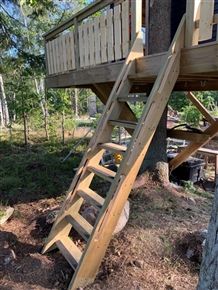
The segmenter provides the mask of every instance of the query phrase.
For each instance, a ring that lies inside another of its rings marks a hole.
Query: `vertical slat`
[[[94,39],[94,24],[92,20],[89,24],[89,51],[90,59],[90,63],[91,67],[93,65],[95,65],[95,54]]]
[[[70,52],[71,62],[71,69],[75,69],[76,68],[75,55],[75,40],[74,36],[75,36],[74,32],[70,32],[69,35],[70,48],[71,48]]]
[[[114,22],[115,40],[115,60],[118,60],[122,58],[121,45],[121,9],[120,5],[116,5],[114,9]]]
[[[55,44],[56,48],[56,56],[57,58],[56,57],[57,65],[57,73],[61,72],[60,71],[60,60],[59,45],[59,37],[57,37],[55,41],[56,41],[56,46]]]
[[[84,43],[83,28],[83,24],[79,26],[79,44],[80,60],[80,67],[84,67],[85,62],[84,61],[85,50]]]
[[[50,41],[47,43],[49,44],[50,58],[51,66],[50,64],[51,70],[51,74],[55,73],[54,72],[54,68],[53,53],[52,42]]]
[[[80,66],[79,59],[79,38],[78,25],[78,21],[76,17],[74,20],[74,56],[75,64],[75,68],[78,70]]]
[[[101,39],[101,63],[104,63],[108,61],[107,56],[107,41],[106,24],[106,16],[104,15],[103,14],[100,18],[100,23]]]
[[[53,56],[54,70],[55,75],[58,71],[57,66],[57,54],[56,43],[56,39],[52,41]]]
[[[130,0],[131,2],[131,40],[132,44],[134,43],[137,33],[141,31],[142,23],[142,0]]]
[[[195,45],[198,45],[199,37],[199,28],[196,28],[195,26],[195,22],[200,20],[200,15],[201,1],[203,0],[187,0],[186,9],[186,23],[185,46],[188,47]]]
[[[63,35],[62,38],[62,45],[63,51],[62,49],[63,57],[63,71],[67,71],[67,59],[66,44],[66,35]]]
[[[84,42],[85,52],[85,67],[88,67],[90,65],[89,56],[89,24],[87,23],[85,23],[83,27]]]
[[[65,39],[66,45],[66,56],[67,62],[66,60],[67,64],[67,68],[68,72],[70,70],[72,65],[71,63],[71,59],[70,46],[70,37],[68,32],[66,35],[66,41]]]
[[[113,61],[114,59],[114,34],[113,17],[113,11],[111,8],[107,13],[107,45],[108,57],[108,61]]]
[[[203,0],[201,3],[200,11],[200,15],[199,34],[199,41],[202,41],[207,40],[212,38],[213,28],[213,24],[212,26],[213,21],[214,9],[214,0],[210,0],[210,1]]]
[[[122,46],[123,58],[126,58],[129,52],[129,0],[127,0],[122,3]]]
[[[50,55],[49,46],[49,42],[46,42],[45,46],[46,58],[46,64],[47,74],[50,75],[51,73],[51,64]]]
[[[98,16],[94,21],[94,34],[95,50],[95,60],[96,64],[100,64],[101,62],[101,50],[100,33],[100,20]]]

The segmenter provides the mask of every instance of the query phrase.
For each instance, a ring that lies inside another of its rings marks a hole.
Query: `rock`
[[[7,220],[8,221],[13,214],[14,212],[14,208],[10,207],[0,207],[0,225],[4,224]]]
[[[126,225],[129,219],[130,211],[130,204],[128,200],[127,201],[122,212],[116,227],[113,234],[116,234],[120,232]]]
[[[55,221],[59,213],[60,209],[55,209],[57,210],[54,210],[48,213],[46,217],[46,223],[49,224],[53,224]]]
[[[145,268],[144,267],[144,261],[140,260],[136,260],[133,262],[135,266],[141,269]]]
[[[128,200],[127,201],[119,219],[119,220],[113,234],[117,234],[118,233],[124,228],[126,224],[129,219],[130,211],[130,204]],[[84,209],[81,214],[90,224],[94,226],[96,220],[98,215],[98,211],[95,207],[91,206],[89,206]]]
[[[205,229],[201,231],[200,232],[201,237],[205,240],[206,239],[208,234],[208,230],[206,229]]]
[[[4,265],[8,265],[9,264],[14,260],[16,259],[16,255],[14,251],[11,249],[10,248],[8,255],[4,257]]]

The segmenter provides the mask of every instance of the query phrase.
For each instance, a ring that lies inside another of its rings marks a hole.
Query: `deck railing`
[[[205,41],[213,40],[217,40],[218,32],[217,26],[218,20],[218,16],[215,12],[215,0],[187,0],[186,17],[186,47],[190,47],[198,44]],[[216,35],[213,33],[216,32]]]
[[[84,9],[62,24],[53,29],[45,35],[45,41],[47,73],[49,75],[64,73],[71,70],[84,68],[110,62],[118,61],[125,58],[128,54],[131,43],[135,38],[137,32],[140,31],[142,24],[142,0],[121,0],[117,1],[103,0],[98,0]]]

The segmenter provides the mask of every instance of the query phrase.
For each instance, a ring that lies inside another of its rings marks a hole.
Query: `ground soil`
[[[114,237],[111,242],[94,284],[85,288],[86,290],[103,289],[111,290],[115,289],[138,290],[148,289],[153,290],[157,289],[176,290],[194,290],[197,284],[199,268],[199,258],[190,261],[186,256],[190,236],[193,232],[206,228],[208,223],[212,201],[211,196],[202,197],[188,193],[178,191],[170,187],[165,188],[148,180],[145,186],[134,190],[130,196],[131,214],[129,222],[123,231]],[[60,198],[48,198],[34,201],[30,201],[14,204],[15,212],[11,220],[4,225],[0,227],[0,290],[7,290],[62,290],[67,288],[73,273],[70,267],[58,251],[45,255],[40,254],[43,243],[49,232],[51,225],[46,224],[46,215],[55,208],[59,206],[61,202]]]

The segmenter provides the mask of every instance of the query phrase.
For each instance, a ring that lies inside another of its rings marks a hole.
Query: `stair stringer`
[[[91,283],[94,279],[112,236],[126,201],[128,197],[143,160],[146,154],[155,132],[161,117],[164,111],[179,74],[180,70],[180,60],[181,50],[184,46],[185,15],[180,24],[176,34],[168,52],[165,63],[159,74],[149,97],[148,102],[133,136],[132,141],[127,152],[109,192],[103,208],[97,221],[93,233],[90,238],[77,269],[69,286],[69,290],[73,290]]]
[[[123,107],[116,101],[117,97],[120,93],[124,94],[128,94],[131,88],[130,83],[124,82],[127,80],[128,74],[135,72],[135,59],[143,56],[143,45],[142,40],[141,33],[138,33],[137,37],[129,54],[126,59],[120,74],[112,90],[99,123],[97,127],[96,131],[89,144],[87,151],[82,160],[74,178],[67,193],[65,201],[55,222],[53,226],[42,251],[43,254],[56,248],[55,243],[61,236],[68,236],[72,227],[65,219],[65,216],[69,214],[74,211],[78,212],[83,202],[83,198],[77,198],[76,193],[80,184],[81,180],[89,186],[94,176],[90,174],[86,177],[86,170],[89,163],[90,165],[90,159],[93,163],[93,161],[98,162],[101,160],[104,150],[99,151],[97,146],[99,143],[103,143],[108,140],[104,140],[105,132],[106,125],[110,116],[111,116],[112,112],[118,116],[122,113]],[[111,128],[108,130],[112,130]]]

